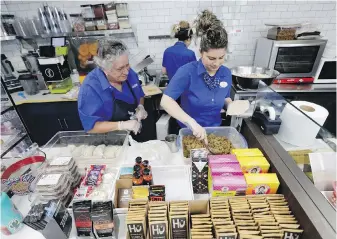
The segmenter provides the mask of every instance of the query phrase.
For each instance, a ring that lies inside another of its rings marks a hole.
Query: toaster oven
[[[265,38],[262,38],[257,40],[257,45],[254,60],[254,66],[267,67],[267,68],[277,70],[281,74],[276,78],[280,79],[288,78],[309,78],[313,79],[315,75],[324,51],[327,41],[322,39],[316,40],[294,40],[278,41]]]

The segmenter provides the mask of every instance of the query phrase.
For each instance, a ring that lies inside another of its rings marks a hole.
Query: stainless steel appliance
[[[25,54],[21,56],[23,60],[28,71],[32,73],[37,78],[38,86],[39,90],[47,90],[48,88],[45,82],[41,72],[40,72],[38,60],[37,60],[39,56],[36,52],[30,52],[27,54]]]
[[[271,40],[266,38],[262,38],[257,40],[257,45],[254,60],[254,66],[264,67],[276,70],[281,73],[278,77],[279,83],[289,83],[312,82],[316,72],[323,53],[327,42],[327,40],[293,40],[283,41]]]
[[[315,83],[337,83],[336,68],[337,62],[337,58],[328,58],[322,57],[321,60],[315,75],[314,82]]]
[[[18,77],[20,78],[18,78],[23,88],[25,93],[29,95],[34,95],[38,93],[39,92],[37,80],[32,74],[23,74]]]
[[[239,88],[246,89],[257,89],[259,85],[260,80],[264,82],[268,86],[272,84],[274,79],[279,75],[278,71],[262,67],[246,66],[239,66],[231,69],[233,82],[235,85],[236,83]]]
[[[14,68],[11,62],[7,59],[6,55],[2,54],[1,55],[1,71],[2,75],[6,78],[10,78],[14,76],[13,74],[14,70]]]

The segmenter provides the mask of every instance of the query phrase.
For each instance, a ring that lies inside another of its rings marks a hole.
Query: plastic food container
[[[85,31],[85,27],[84,20],[81,14],[70,14],[71,22],[73,31],[76,32],[81,32]]]
[[[88,31],[94,31],[96,30],[96,26],[94,18],[84,18],[85,30]]]
[[[243,136],[233,127],[205,127],[207,134],[214,134],[218,136],[224,136],[228,138],[231,142],[233,144],[234,148],[248,148],[247,142]],[[182,141],[184,136],[192,135],[192,131],[187,128],[183,128],[179,130],[179,143],[181,148],[183,148],[183,146]],[[181,153],[183,157],[183,150],[181,150]]]
[[[107,30],[107,24],[105,19],[103,18],[96,18],[95,21],[97,29],[98,30]]]
[[[91,5],[81,5],[81,11],[83,18],[93,18],[95,17],[94,12]]]
[[[94,13],[95,17],[98,18],[103,18],[105,16],[104,5],[105,4],[96,4],[98,5],[94,5],[92,6]]]

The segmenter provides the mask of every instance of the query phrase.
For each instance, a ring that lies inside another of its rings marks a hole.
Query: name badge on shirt
[[[226,88],[228,85],[228,83],[226,82],[220,82],[220,87],[222,88]]]
[[[133,89],[137,87],[138,85],[139,84],[136,84],[132,85],[132,87]]]

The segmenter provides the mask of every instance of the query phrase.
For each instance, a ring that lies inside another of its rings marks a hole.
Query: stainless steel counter
[[[296,84],[273,84],[269,87],[277,92],[282,93],[306,93],[310,92],[313,93],[317,93],[336,92],[337,84],[304,84],[300,85]],[[233,89],[235,93],[240,94],[240,93],[245,94],[255,92],[258,90],[254,91],[255,90],[247,91],[241,90],[237,88],[232,86],[232,90]]]

